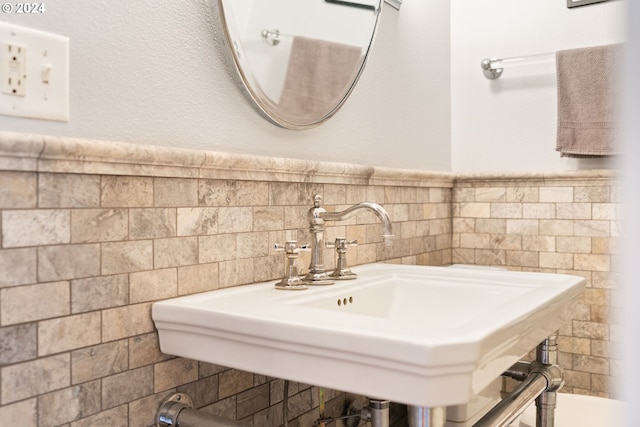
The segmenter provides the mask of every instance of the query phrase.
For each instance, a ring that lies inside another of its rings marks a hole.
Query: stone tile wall
[[[610,172],[576,172],[567,174],[519,176],[515,175],[491,176],[461,176],[457,179],[453,195],[453,262],[486,265],[502,266],[515,270],[554,272],[584,276],[588,284],[578,304],[574,307],[572,320],[560,329],[558,338],[559,362],[565,371],[565,392],[612,397],[612,383],[616,376],[617,365],[612,342],[618,339],[619,327],[615,316],[616,260],[616,244],[621,216],[619,185]]]
[[[390,249],[381,244],[382,229],[375,216],[366,213],[328,228],[328,239],[343,235],[360,243],[348,253],[351,266],[378,261],[433,265],[460,263],[506,266],[515,269],[562,272],[583,275],[589,283],[570,323],[560,330],[561,362],[568,375],[565,391],[609,396],[616,365],[610,345],[616,336],[613,299],[616,277],[613,271],[619,214],[617,186],[610,173],[585,172],[543,176],[465,176],[275,159],[34,136],[0,133],[0,418],[9,425],[81,427],[99,425],[139,427],[153,425],[159,402],[177,390],[194,396],[196,407],[256,426],[282,425],[283,380],[161,354],[150,313],[152,302],[171,297],[278,278],[284,273],[284,255],[273,251],[273,244],[290,239],[309,241],[306,216],[313,194],[323,195],[326,208],[339,210],[363,200],[378,202],[388,210],[394,222],[395,244]],[[290,384],[289,412],[292,426],[309,427],[318,416],[318,389],[312,385]],[[328,389],[327,415],[341,414],[350,396]],[[324,257],[329,265],[335,257],[329,249]],[[309,260],[303,258],[298,265],[305,270]]]
[[[175,158],[159,161],[156,151],[144,158],[137,147],[96,142],[43,140],[7,135],[0,138],[0,417],[2,424],[25,427],[152,426],[161,400],[178,390],[194,397],[196,407],[258,427],[282,425],[283,380],[161,354],[150,313],[152,302],[182,295],[280,278],[286,265],[284,255],[273,250],[274,243],[292,239],[309,242],[306,215],[314,194],[322,194],[327,210],[341,209],[365,199],[383,204],[394,221],[395,245],[389,249],[382,244],[382,228],[375,216],[366,213],[328,227],[328,239],[343,235],[360,243],[348,253],[352,265],[379,261],[416,264],[449,264],[451,259],[451,179],[441,176],[433,186],[425,173],[418,184],[401,172],[383,171],[384,177],[376,179],[370,169],[350,171],[339,164],[337,173],[318,173],[323,165],[302,165],[296,174],[291,171],[296,163],[247,158],[211,159],[212,168],[189,160],[192,153],[171,153]],[[292,426],[311,426],[318,415],[318,388],[297,383],[290,386],[289,412]],[[341,415],[347,403],[345,393],[328,390],[327,415]],[[335,256],[329,249],[324,258],[330,266]],[[302,270],[308,266],[308,258],[300,260]]]

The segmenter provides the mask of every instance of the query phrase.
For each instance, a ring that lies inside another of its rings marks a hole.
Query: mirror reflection
[[[218,0],[221,19],[234,62],[245,87],[258,108],[277,124],[290,129],[303,129],[315,126],[328,119],[339,109],[353,89],[361,73],[371,46],[381,9],[381,0]]]

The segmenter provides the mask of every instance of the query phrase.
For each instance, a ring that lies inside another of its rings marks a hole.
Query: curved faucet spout
[[[392,223],[388,213],[382,206],[376,203],[364,201],[359,203],[339,212],[323,212],[319,215],[326,221],[341,221],[349,218],[362,209],[372,210],[382,222],[384,230],[383,235],[384,242],[386,246],[391,246],[393,240]]]
[[[305,283],[313,285],[324,285],[333,284],[334,280],[326,270],[323,259],[325,221],[339,221],[346,220],[360,210],[365,209],[374,212],[381,221],[384,227],[383,238],[386,246],[391,246],[393,236],[391,219],[385,209],[377,203],[369,202],[362,202],[354,205],[340,212],[327,212],[321,205],[321,196],[315,194],[313,207],[308,211],[309,225],[309,229],[312,234],[311,251],[311,260],[308,273],[303,279]]]

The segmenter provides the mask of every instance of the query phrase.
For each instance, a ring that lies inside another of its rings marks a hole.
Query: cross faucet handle
[[[335,242],[325,242],[325,246],[327,249],[331,249],[335,248],[337,252],[342,251],[346,251],[347,247],[350,246],[357,246],[358,244],[357,240],[348,240],[344,237],[339,237],[335,239]]]
[[[275,284],[276,289],[289,290],[300,290],[307,289],[307,286],[298,275],[298,270],[295,264],[295,262],[299,255],[299,251],[307,251],[311,249],[306,245],[298,246],[297,241],[293,240],[289,240],[284,244],[274,244],[274,250],[279,251],[284,251],[287,259],[286,275],[279,282]]]
[[[342,250],[346,251],[347,247],[350,246],[357,246],[359,241],[355,240],[347,240],[347,239],[343,237],[339,237],[337,238],[336,238],[334,247],[336,247],[336,250],[340,251]]]
[[[337,255],[336,268],[330,276],[335,279],[340,280],[349,280],[357,278],[357,275],[350,270],[347,264],[346,255],[348,246],[357,246],[357,240],[348,240],[344,237],[337,237],[335,243],[330,246],[335,247]]]
[[[279,243],[274,243],[274,251],[284,251],[287,256],[297,254],[301,251],[309,251],[310,247],[307,244],[299,246],[298,245],[296,240],[288,240],[284,245]]]

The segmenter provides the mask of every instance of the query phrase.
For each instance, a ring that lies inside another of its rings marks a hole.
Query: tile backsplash
[[[211,158],[202,159],[190,152],[173,151],[170,159],[159,159],[160,150],[119,144],[6,135],[0,141],[0,221],[0,418],[22,426],[155,426],[155,413],[162,400],[175,391],[189,392],[197,407],[256,426],[282,425],[283,380],[161,354],[150,313],[153,301],[227,287],[282,278],[285,271],[285,256],[272,247],[287,240],[309,241],[307,212],[315,194],[321,194],[326,210],[338,210],[367,199],[382,204],[394,220],[395,245],[386,248],[382,240],[382,226],[374,215],[366,212],[327,228],[327,239],[343,236],[359,241],[347,254],[351,265],[380,261],[415,264],[449,264],[451,259],[451,176],[380,171],[346,165],[322,165],[207,153]],[[317,387],[292,383],[289,402],[292,425],[310,426],[319,415]],[[326,390],[328,415],[340,415],[346,406],[345,394]],[[334,264],[333,250],[326,250],[325,261],[330,268]],[[306,269],[310,259],[300,259],[299,268]]]
[[[570,322],[560,332],[561,365],[566,369],[566,391],[609,396],[616,366],[609,347],[617,329],[611,315],[615,278],[613,268],[618,221],[617,186],[612,174],[604,172],[567,173],[550,176],[467,176],[268,158],[5,133],[0,135],[0,417],[12,426],[153,426],[159,402],[175,391],[188,392],[198,408],[257,426],[282,425],[283,380],[161,354],[149,309],[154,301],[232,286],[278,279],[284,274],[285,258],[272,247],[287,240],[310,241],[306,214],[314,194],[321,194],[326,210],[339,210],[364,200],[381,203],[394,221],[395,245],[386,248],[382,241],[382,227],[375,216],[367,212],[327,228],[327,239],[344,236],[360,243],[347,253],[350,265],[378,262],[436,265],[459,263],[505,266],[509,268],[578,274],[587,278],[588,286]],[[291,384],[289,408],[293,426],[309,427],[318,416],[318,389],[312,385]],[[328,389],[327,415],[341,415],[349,396]],[[334,253],[327,249],[324,261],[333,266]],[[306,270],[309,258],[301,258],[299,268]]]

